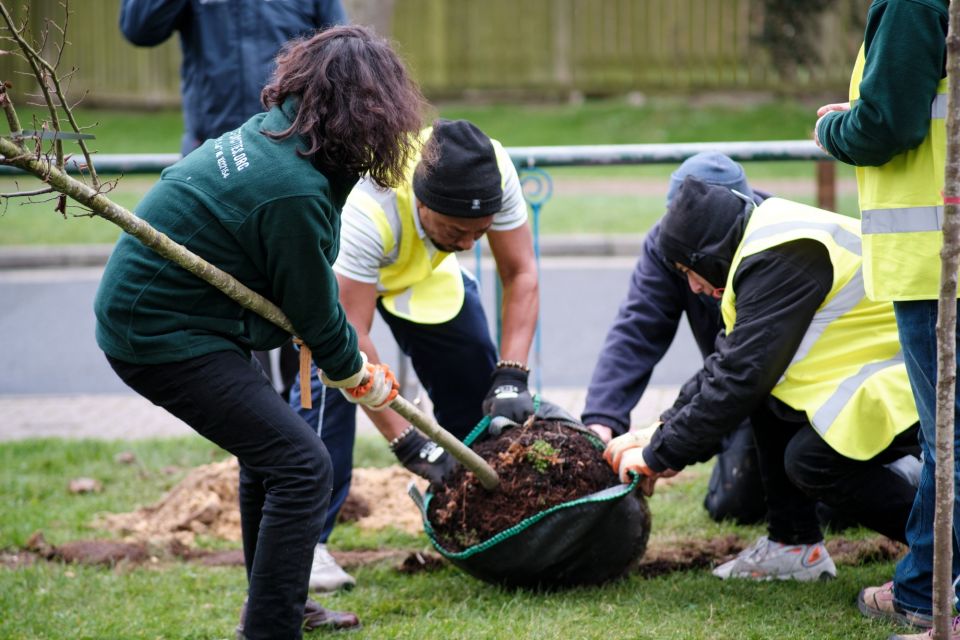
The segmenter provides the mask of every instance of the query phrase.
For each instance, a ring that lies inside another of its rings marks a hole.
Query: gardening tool
[[[388,406],[395,411],[432,440],[442,447],[452,456],[475,474],[485,489],[492,490],[498,486],[499,480],[496,473],[490,465],[467,446],[443,428],[429,415],[398,394]],[[311,350],[298,338],[293,339],[300,347],[300,369],[301,403],[304,408],[310,409],[312,392],[310,388],[311,368]],[[366,373],[361,382],[361,386],[369,381]]]

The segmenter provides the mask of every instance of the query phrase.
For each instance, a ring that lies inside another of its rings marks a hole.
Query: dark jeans
[[[894,302],[900,340],[908,373],[920,417],[921,429],[919,439],[923,454],[919,486],[907,526],[908,553],[897,565],[894,578],[894,599],[903,609],[928,614],[932,611],[933,531],[933,519],[935,507],[935,429],[937,356],[936,325],[939,310],[937,301]],[[953,554],[952,575],[955,580],[960,573],[960,487],[960,438],[956,430],[960,420],[960,385],[958,385],[954,409],[954,476],[955,498],[953,514]],[[956,333],[960,340],[960,325]]]
[[[439,424],[462,441],[483,417],[481,404],[490,386],[490,377],[496,362],[497,353],[491,338],[476,282],[464,275],[465,296],[464,303],[458,314],[448,322],[437,324],[420,324],[392,315],[378,302],[377,308],[401,349],[410,359],[419,380],[433,403],[433,412]],[[311,426],[318,430],[330,453],[333,465],[333,497],[321,537],[322,543],[328,539],[338,513],[349,492],[356,427],[356,405],[349,403],[336,389],[327,389],[319,382],[316,369],[311,368],[311,389],[314,409],[300,409],[300,391],[299,378],[292,386],[290,403]],[[389,363],[389,357],[381,352],[380,357]]]
[[[133,365],[108,357],[108,361],[123,381],[138,393],[178,417],[203,436],[236,456],[240,465],[239,498],[244,554],[249,587],[245,635],[252,640],[264,638],[299,638],[313,552],[321,531],[331,491],[331,462],[323,443],[306,423],[280,397],[250,359],[234,352],[217,352],[181,362],[155,365]]]
[[[285,400],[289,399],[291,388],[298,371],[299,361],[298,354],[291,339],[278,348],[279,361],[278,366],[278,371],[274,371],[270,359],[270,351],[253,351],[252,353],[259,363],[263,370],[263,374],[267,377]]]
[[[898,435],[888,447],[870,460],[860,461],[845,457],[831,448],[808,422],[786,420],[772,410],[768,403],[751,416],[757,448],[760,470],[767,496],[769,539],[788,544],[811,544],[823,539],[815,508],[817,500],[849,516],[861,524],[895,540],[905,541],[906,524],[916,488],[910,481],[886,466],[904,456],[918,454],[916,426]],[[769,403],[778,402],[771,398]]]

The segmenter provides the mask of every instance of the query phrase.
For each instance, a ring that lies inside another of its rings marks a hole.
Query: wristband
[[[527,373],[530,371],[529,367],[523,363],[519,361],[509,360],[499,360],[494,367],[497,369],[510,368],[514,368],[519,369]]]

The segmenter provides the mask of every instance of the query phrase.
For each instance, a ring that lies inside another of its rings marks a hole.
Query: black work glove
[[[502,367],[494,370],[491,379],[491,387],[483,401],[482,408],[485,415],[495,416],[503,416],[519,424],[524,422],[534,411],[532,397],[528,390],[527,384],[529,372],[515,367]]]
[[[400,462],[406,469],[419,476],[428,480],[433,484],[442,484],[444,479],[453,469],[457,465],[457,461],[440,446],[416,430],[411,428],[395,442],[390,445],[391,450]]]

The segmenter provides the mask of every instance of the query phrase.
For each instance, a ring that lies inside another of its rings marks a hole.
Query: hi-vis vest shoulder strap
[[[757,207],[752,214],[732,263],[721,303],[722,316],[728,335],[736,331],[736,293],[733,285],[736,271],[744,258],[782,244],[801,239],[815,240],[827,249],[833,269],[833,281],[830,291],[816,312],[791,362],[771,394],[794,409],[804,412],[812,425],[830,446],[843,455],[858,460],[869,459],[887,447],[895,436],[913,425],[918,419],[900,347],[892,303],[872,301],[865,296],[861,268],[861,240],[856,220],[830,212],[772,197]]]
[[[913,300],[936,299],[939,294],[943,209],[942,191],[944,183],[946,140],[947,79],[942,79],[930,108],[930,128],[926,139],[916,148],[898,155],[880,167],[856,167],[864,246],[864,281],[867,295],[874,300]],[[849,97],[852,105],[860,98],[859,89],[865,63],[864,50],[862,45],[851,78]]]
[[[415,198],[412,187],[413,175],[420,158],[418,153],[408,168],[406,178],[400,186],[391,190],[387,197],[378,201],[368,194],[356,189],[350,195],[351,203],[371,218],[378,229],[386,255],[397,249],[397,261],[380,269],[379,282],[382,289],[381,300],[387,311],[396,316],[421,324],[439,324],[453,319],[462,308],[465,294],[460,266],[455,254],[435,250],[432,257],[418,232],[415,221]],[[511,163],[509,156],[498,141],[492,140],[500,168],[502,184],[506,174],[503,170],[504,163]],[[398,246],[390,220],[399,221],[400,237]],[[421,142],[425,142],[432,132],[432,128],[426,128],[420,133]]]

